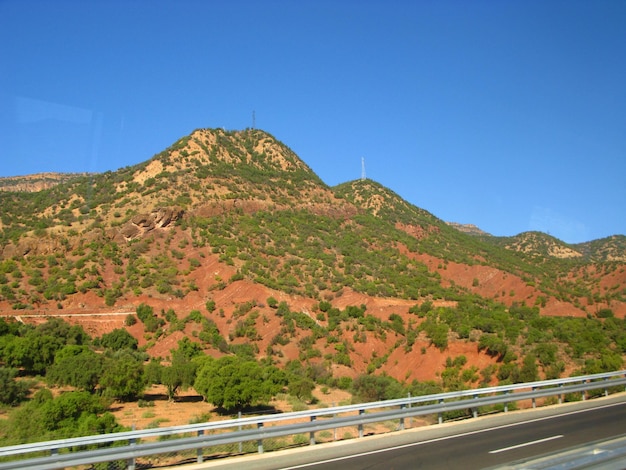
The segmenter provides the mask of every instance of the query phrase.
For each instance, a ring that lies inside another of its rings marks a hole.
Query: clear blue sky
[[[419,1],[371,0],[164,1],[160,0],[0,0],[0,177],[48,171],[71,172],[113,170],[145,161],[197,127],[224,127],[230,130],[250,128],[254,111],[256,127],[269,132],[293,149],[329,186],[360,178],[363,157],[368,177],[381,183],[412,203],[445,220],[474,224],[497,236],[538,229],[572,244],[626,232],[626,0]]]

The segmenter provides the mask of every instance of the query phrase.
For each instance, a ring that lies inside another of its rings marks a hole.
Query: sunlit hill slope
[[[540,377],[620,367],[626,351],[626,237],[621,235],[572,246],[546,234],[532,232],[498,239],[477,230],[466,234],[372,180],[357,180],[329,187],[289,148],[262,130],[229,131],[200,128],[146,162],[107,173],[47,178],[45,187],[29,188],[27,177],[0,184],[0,313],[30,321],[52,315],[64,315],[96,335],[121,327],[127,328],[152,356],[166,357],[184,335],[213,355],[245,353],[283,365],[292,359],[318,364],[336,377],[384,372],[400,380],[449,380],[450,357],[467,357],[453,378],[467,385],[517,379],[532,361]],[[143,303],[154,307],[156,323],[125,325],[126,316]]]

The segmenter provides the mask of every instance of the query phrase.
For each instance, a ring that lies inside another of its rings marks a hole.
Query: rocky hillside
[[[360,180],[329,187],[289,148],[262,130],[229,131],[201,128],[144,163],[103,174],[74,175],[38,192],[7,191],[0,193],[0,312],[30,322],[49,315],[62,315],[96,334],[125,326],[151,355],[165,357],[185,335],[211,354],[249,354],[283,365],[294,359],[315,364],[336,376],[383,372],[401,380],[452,380],[469,383],[517,379],[532,366],[540,376],[553,376],[577,370],[590,371],[621,366],[626,350],[626,237],[618,236],[573,246],[538,232],[499,239],[476,231],[466,233],[413,205],[374,181]],[[155,309],[154,319],[134,323],[128,319],[142,303]]]

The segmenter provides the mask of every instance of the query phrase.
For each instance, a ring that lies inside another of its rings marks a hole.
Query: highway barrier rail
[[[482,409],[500,404],[506,413],[510,404],[521,401],[528,401],[535,407],[539,398],[555,397],[560,405],[566,395],[584,400],[592,390],[607,396],[611,390],[624,391],[626,384],[626,370],[614,372],[474,389],[335,407],[241,418],[194,424],[107,434],[17,445],[0,448],[0,470],[18,469],[48,470],[115,462],[105,467],[136,470],[138,459],[147,459],[166,454],[194,453],[194,461],[203,462],[205,449],[230,444],[240,444],[254,442],[259,453],[264,451],[264,441],[291,435],[305,435],[309,444],[316,444],[316,433],[355,426],[359,437],[364,437],[364,425],[392,421],[397,422],[397,429],[404,429],[406,419],[421,416],[436,415],[440,424],[447,413],[464,410],[476,418]]]

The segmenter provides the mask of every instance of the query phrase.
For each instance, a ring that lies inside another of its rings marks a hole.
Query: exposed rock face
[[[85,234],[81,241],[77,238],[66,238],[63,233],[59,234],[48,231],[44,236],[26,235],[20,238],[17,243],[11,242],[7,243],[4,247],[0,246],[0,260],[5,259],[18,259],[41,255],[45,256],[68,252],[80,246],[82,242],[87,243],[97,240],[101,237],[101,233],[96,231]]]
[[[21,258],[31,255],[48,255],[64,251],[63,250],[61,242],[57,239],[53,239],[47,238],[43,239],[28,237],[26,237],[19,241],[17,245],[10,243],[5,246],[4,249],[0,248],[0,259]]]
[[[183,209],[176,207],[160,207],[147,214],[140,214],[135,216],[120,229],[118,233],[127,241],[142,237],[147,233],[157,228],[164,228],[169,226],[181,218],[184,213]]]

